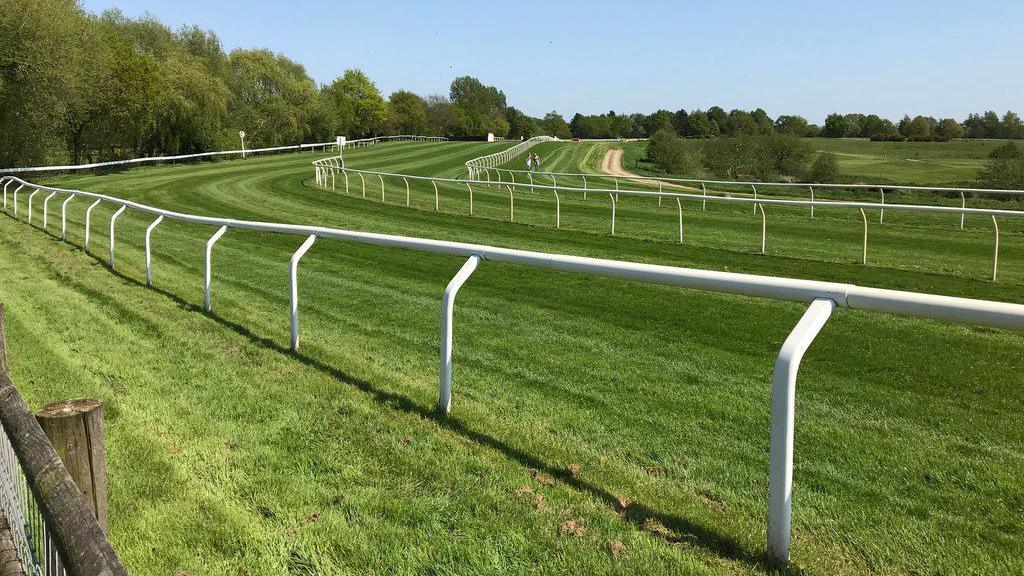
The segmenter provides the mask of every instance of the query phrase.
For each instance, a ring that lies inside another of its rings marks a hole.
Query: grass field
[[[154,232],[154,289],[145,288],[142,237],[149,219],[128,211],[118,223],[117,270],[106,267],[108,206],[95,209],[91,259],[80,250],[85,201],[71,203],[69,245],[12,218],[0,218],[0,297],[6,306],[13,378],[31,405],[88,394],[106,401],[112,541],[133,574],[251,574],[757,574],[764,573],[770,379],[775,353],[803,310],[799,305],[569,275],[484,262],[461,292],[456,310],[453,417],[436,417],[438,326],[441,290],[463,261],[459,259],[321,240],[304,258],[300,271],[303,352],[288,353],[287,262],[303,239],[230,230],[215,248],[213,314],[202,313],[202,248],[213,229],[167,221]],[[796,440],[793,574],[992,574],[1024,571],[1024,431],[1019,422],[1024,336],[839,309],[808,353],[799,376]],[[441,187],[442,214],[433,213],[433,190],[413,186],[413,209],[404,207],[404,185],[388,181],[383,205],[378,182],[367,179],[367,199],[353,175],[348,194],[314,188],[309,153],[206,164],[147,168],[112,175],[65,177],[56,182],[186,212],[339,227],[704,268],[831,280],[1020,302],[1024,274],[1020,226],[1006,222],[1000,283],[987,282],[991,231],[972,221],[963,233],[944,220],[886,214],[885,227],[873,222],[872,266],[859,265],[859,215],[770,210],[768,256],[756,255],[759,224],[744,208],[686,209],[687,243],[674,243],[675,209],[623,196],[616,237],[609,237],[607,200],[562,198],[562,230],[554,229],[550,195],[518,193],[515,223],[507,222],[508,192],[478,188],[471,218],[464,189]],[[345,152],[349,167],[455,176],[469,157],[500,150],[503,144],[392,144]],[[590,165],[598,150],[542,147],[545,169]]]
[[[978,185],[978,173],[984,166],[990,153],[1005,142],[996,140],[960,140],[948,142],[874,142],[864,139],[813,138],[806,140],[816,153],[829,152],[836,154],[843,180],[852,182],[930,186],[969,187]],[[623,143],[625,151],[624,164],[628,169],[646,173],[657,173],[643,161],[646,153],[646,142]],[[699,141],[687,141],[694,147]]]

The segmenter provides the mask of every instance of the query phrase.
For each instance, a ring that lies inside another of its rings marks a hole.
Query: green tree
[[[425,98],[424,102],[426,114],[427,131],[432,135],[451,136],[458,134],[460,128],[459,119],[459,113],[445,95],[430,95]]]
[[[387,121],[388,106],[373,82],[359,69],[347,69],[342,77],[336,79],[322,90],[330,105],[335,117],[336,134],[357,137],[373,136],[382,132]]]
[[[485,135],[489,132],[502,137],[506,134],[509,126],[505,114],[507,105],[505,95],[495,87],[483,85],[478,79],[470,76],[462,76],[453,80],[450,86],[450,100],[459,112],[462,135],[478,137]]]
[[[981,185],[987,188],[1004,189],[1024,189],[1024,152],[1015,142],[1009,142],[992,152],[989,160],[979,174]]]
[[[822,136],[832,138],[842,138],[847,136],[850,129],[850,125],[848,119],[844,116],[837,113],[827,115],[822,132]]]
[[[811,168],[810,175],[810,181],[817,183],[834,183],[839,181],[840,173],[838,162],[835,154],[831,152],[827,152],[818,156]]]
[[[541,122],[541,129],[544,134],[560,138],[566,139],[571,137],[571,133],[568,125],[563,117],[556,111],[552,111],[545,115]]]
[[[387,117],[390,131],[395,134],[422,134],[426,131],[427,121],[427,115],[425,103],[421,97],[409,91],[399,90],[389,96]]]
[[[800,116],[790,115],[778,116],[774,124],[774,128],[777,133],[798,136],[805,136],[807,132],[808,123],[806,119]]]
[[[758,108],[750,113],[757,126],[757,133],[763,135],[769,135],[774,133],[774,122],[768,114],[762,108]]]
[[[643,119],[643,132],[648,135],[653,135],[663,130],[668,130],[675,131],[673,124],[673,114],[667,110],[661,109]]]
[[[537,119],[530,117],[513,107],[507,107],[505,114],[508,123],[508,129],[507,136],[516,139],[527,139],[539,134],[541,131],[540,123]]]
[[[689,114],[686,126],[685,134],[687,137],[702,138],[709,138],[715,136],[718,132],[717,127],[705,112],[701,110],[695,110]]]
[[[688,152],[686,144],[675,132],[673,128],[662,128],[649,138],[646,152],[647,160],[666,173],[686,175],[692,175],[696,170],[697,163],[692,154]]]
[[[964,133],[964,129],[962,125],[952,118],[947,118],[940,120],[937,126],[935,135],[939,140],[947,141],[957,139],[962,137]]]
[[[1002,118],[1002,137],[1009,139],[1024,139],[1024,124],[1016,113],[1009,111],[1007,111]]]

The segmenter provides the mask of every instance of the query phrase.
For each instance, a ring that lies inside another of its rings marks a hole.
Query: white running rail
[[[997,279],[999,254],[999,233],[997,217],[1024,217],[1024,211],[1000,209],[901,204],[891,204],[857,201],[809,200],[737,196],[724,192],[703,188],[702,194],[675,192],[559,186],[556,179],[551,185],[514,181],[492,181],[445,178],[362,170],[344,167],[335,156],[313,161],[316,184],[336,190],[335,173],[343,174],[347,194],[349,173],[359,175],[364,196],[366,196],[365,175],[376,176],[380,180],[382,201],[384,197],[384,178],[402,179],[406,185],[406,205],[409,206],[408,180],[432,182],[435,200],[435,211],[441,211],[437,184],[452,184],[468,188],[470,203],[470,214],[472,214],[472,186],[501,186],[508,190],[510,201],[509,221],[514,221],[514,193],[519,189],[551,191],[555,200],[555,225],[560,228],[561,214],[559,192],[577,192],[586,200],[588,193],[608,196],[610,201],[611,235],[615,236],[616,222],[616,207],[620,195],[662,198],[675,199],[678,215],[678,239],[682,244],[684,223],[682,200],[700,200],[705,209],[708,202],[751,204],[755,212],[761,215],[761,254],[765,253],[767,223],[763,205],[800,206],[810,208],[812,216],[815,207],[844,208],[858,211],[864,223],[862,243],[862,261],[866,266],[868,254],[868,229],[865,209],[891,210],[959,215],[961,230],[966,215],[985,216],[991,218],[995,238],[992,271],[992,281]]]
[[[768,520],[768,550],[773,561],[788,562],[790,549],[796,377],[802,356],[836,307],[1024,331],[1024,305],[865,287],[849,284],[713,271],[521,250],[458,242],[312,226],[240,220],[175,212],[101,194],[32,184],[17,177],[6,178],[20,185],[73,197],[80,196],[164,218],[208,226],[217,229],[211,242],[232,228],[293,235],[306,239],[291,259],[290,278],[292,343],[298,347],[298,306],[297,269],[299,260],[317,238],[338,240],[462,257],[467,262],[444,290],[440,342],[439,410],[446,415],[450,409],[452,368],[450,359],[456,291],[468,280],[479,262],[506,263],[580,274],[732,294],[799,302],[809,307],[783,345],[776,360],[772,383]],[[205,286],[210,286],[211,258],[207,249]],[[148,242],[146,261],[151,262]]]
[[[156,163],[236,155],[244,157],[251,154],[308,150],[312,151],[338,149],[337,142],[323,142],[264,148],[221,151],[169,156],[146,157],[123,160],[73,165],[62,165],[31,167],[0,168],[0,174],[15,174],[41,172],[75,171],[120,166],[129,166]],[[435,142],[448,140],[442,137],[410,135],[372,137],[346,141],[343,147],[357,147],[375,144],[387,141],[426,141]]]
[[[465,163],[470,180],[477,179],[482,169],[500,166],[506,163],[523,152],[536,145],[544,142],[557,141],[558,138],[547,136],[537,136],[521,142],[503,151],[469,160]]]

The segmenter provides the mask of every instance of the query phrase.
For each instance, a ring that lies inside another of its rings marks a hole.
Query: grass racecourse
[[[0,217],[0,299],[5,303],[13,379],[31,405],[90,395],[106,401],[111,540],[133,574],[772,574],[764,562],[769,432],[769,389],[775,354],[803,311],[801,305],[580,276],[484,262],[457,296],[453,413],[447,420],[436,415],[440,298],[462,259],[320,239],[299,266],[302,353],[289,353],[287,261],[303,238],[230,230],[214,249],[213,314],[202,312],[203,245],[214,229],[166,220],[154,233],[154,288],[145,287],[142,235],[151,218],[129,211],[118,222],[116,267],[107,267],[109,205],[94,209],[90,257],[82,252],[85,200],[70,203],[68,243],[59,242],[59,197],[50,202],[49,234],[40,228],[41,193],[28,226],[22,194],[18,220]],[[839,309],[804,358],[797,391],[793,563],[786,574],[1007,574],[1024,572],[1024,428],[1021,424],[1024,335]],[[945,216],[870,213],[870,264],[860,265],[861,215],[852,211],[767,207],[768,253],[760,256],[760,221],[748,207],[684,202],[684,243],[678,244],[675,203],[622,196],[614,238],[609,235],[609,199],[561,193],[561,229],[555,229],[552,194],[521,191],[515,196],[515,222],[508,222],[508,191],[477,187],[472,218],[464,186],[441,186],[439,214],[429,185],[413,185],[408,209],[402,180],[388,179],[382,204],[379,181],[349,176],[349,194],[340,177],[333,192],[315,187],[308,153],[55,178],[51,182],[191,213],[320,225],[673,265],[844,282],[1024,303],[1024,224],[1001,220],[1000,281],[991,283],[992,222]],[[456,177],[466,160],[506,145],[397,143],[345,151],[349,167]],[[539,148],[546,170],[595,170],[606,145],[560,144]]]

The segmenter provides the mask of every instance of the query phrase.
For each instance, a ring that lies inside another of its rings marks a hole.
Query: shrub
[[[744,177],[752,177],[764,181],[776,180],[781,177],[802,178],[807,171],[807,165],[811,150],[808,144],[795,135],[770,135],[768,136],[749,136],[719,139],[706,142],[703,147],[703,159],[706,170],[717,177],[736,179]]]
[[[820,155],[813,164],[811,169],[810,178],[812,182],[821,183],[833,183],[839,181],[839,167],[837,159],[834,153],[827,152]]]
[[[980,174],[981,183],[985,187],[999,189],[1024,189],[1024,153],[1014,142],[1010,142],[993,151],[990,155],[990,159]]]
[[[647,148],[647,160],[663,171],[675,174],[691,174],[696,171],[697,163],[692,153],[688,151],[686,144],[673,130],[663,129],[655,133],[649,140]]]
[[[989,157],[995,159],[1005,159],[1018,158],[1023,155],[1020,147],[1011,141],[997,148],[990,153]]]

